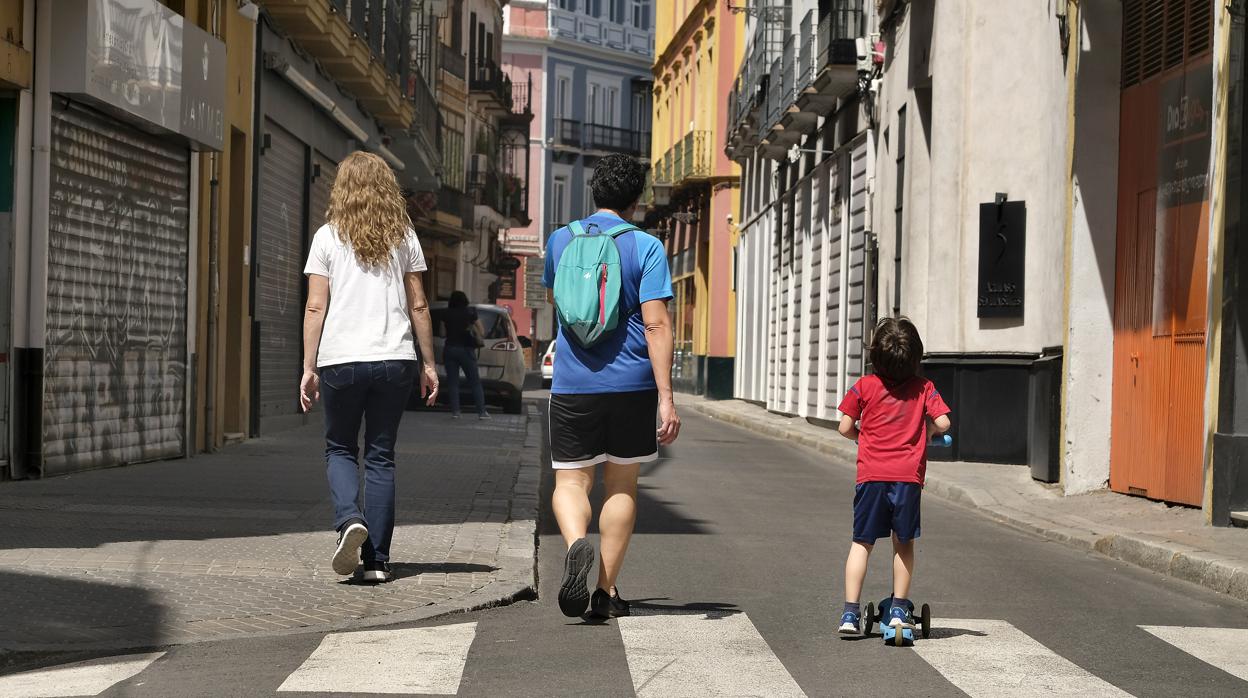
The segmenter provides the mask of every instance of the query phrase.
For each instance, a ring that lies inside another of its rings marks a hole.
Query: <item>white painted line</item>
[[[624,644],[635,691],[640,698],[651,696],[763,696],[770,698],[801,697],[805,695],[744,613],[735,613],[722,616],[680,615],[631,616],[618,619],[618,625]]]
[[[477,623],[472,623],[405,629],[328,634],[319,646],[297,670],[288,676],[277,691],[453,695],[457,693],[469,650],[474,638]]]
[[[1248,652],[1244,651],[1248,643],[1248,629],[1200,627],[1156,626],[1138,626],[1142,629],[1185,652],[1223,671],[1248,682]]]
[[[915,653],[943,675],[947,680],[972,698],[1039,697],[1043,696],[1120,697],[1131,695],[1104,681],[1057,654],[1007,622],[996,620],[940,619],[940,628],[934,628],[930,640],[919,639],[914,646]]]
[[[165,653],[150,653],[110,657],[57,666],[0,677],[0,695],[9,698],[48,698],[70,696],[96,696],[114,685],[140,673]]]

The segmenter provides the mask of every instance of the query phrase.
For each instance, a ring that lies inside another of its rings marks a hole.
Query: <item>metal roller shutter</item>
[[[259,413],[261,418],[298,414],[298,384],[302,355],[301,323],[303,312],[303,275],[306,148],[296,137],[266,118],[265,131],[270,143],[261,157],[259,226],[257,245],[258,276],[256,317],[259,323]]]
[[[313,235],[325,222],[325,217],[331,191],[336,173],[336,165],[334,161],[318,152],[313,152],[313,180],[310,187],[310,216],[307,239],[310,244]]]
[[[52,114],[49,244],[44,399],[44,473],[49,474],[185,455],[186,448],[187,330],[187,291],[190,169],[188,151],[88,108],[71,105]]]

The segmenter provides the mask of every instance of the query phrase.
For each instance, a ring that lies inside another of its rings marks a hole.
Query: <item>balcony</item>
[[[712,161],[710,149],[710,131],[690,131],[671,149],[669,179],[675,189],[685,184],[710,178],[712,171]]]
[[[437,211],[450,217],[455,227],[466,228],[470,226],[473,219],[473,199],[465,193],[444,185],[438,190],[437,201]]]
[[[403,88],[406,82],[408,40],[405,29],[409,23],[410,5],[403,0],[390,0],[386,2],[359,0],[263,0],[264,7],[299,46],[324,66],[332,78],[352,91],[366,108],[387,127],[407,129],[414,115],[413,106],[404,99]]]
[[[647,59],[653,55],[654,36],[651,31],[636,28],[627,23],[618,24],[603,18],[591,17],[582,12],[560,9],[553,5],[547,10],[548,20],[548,34],[551,39],[573,41],[620,51],[625,51]]]
[[[747,156],[753,146],[758,145],[760,128],[766,116],[770,83],[770,69],[780,50],[780,43],[772,40],[772,33],[764,29],[764,23],[760,22],[751,43],[751,49],[744,59],[730,95],[729,113],[730,117],[725,152],[733,159]]]
[[[648,158],[649,150],[650,134],[629,129],[593,124],[584,125],[583,142],[585,149],[627,154],[639,158]]]
[[[500,120],[500,128],[522,131],[527,139],[529,132],[529,125],[533,119],[532,104],[532,77],[530,74],[523,82],[511,81],[511,110]]]
[[[857,61],[855,42],[863,30],[863,13],[843,3],[842,7],[825,16],[814,26],[814,12],[808,13],[801,30],[802,41],[796,78],[796,107],[802,112],[824,114],[834,108],[836,100],[854,91],[858,84]]]
[[[471,67],[468,83],[469,93],[484,98],[483,104],[487,112],[500,117],[512,113],[512,83],[510,78],[492,59],[485,57],[478,57]]]
[[[500,227],[525,227],[531,222],[527,214],[528,193],[526,180],[516,174],[499,171],[488,156],[475,156],[469,175],[469,187],[473,194],[473,200],[476,206],[486,208],[502,219],[498,221]]]
[[[440,61],[442,70],[449,75],[458,79],[461,81],[465,80],[467,74],[466,65],[466,58],[462,53],[445,44],[440,44]]]
[[[555,118],[552,140],[554,146],[566,149],[579,149],[583,148],[582,137],[582,123],[578,120]]]

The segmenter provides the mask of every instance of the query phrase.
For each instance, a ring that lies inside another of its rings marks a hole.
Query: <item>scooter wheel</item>
[[[922,637],[925,639],[929,639],[931,632],[931,616],[929,604],[924,603],[921,607],[920,618]]]
[[[876,621],[874,602],[868,602],[865,608],[864,616],[862,616],[863,626],[862,632],[864,636],[868,636],[872,634]]]

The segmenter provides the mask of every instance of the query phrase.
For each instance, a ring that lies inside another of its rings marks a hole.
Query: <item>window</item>
[[[599,123],[600,115],[599,103],[600,95],[600,90],[599,85],[591,82],[588,86],[588,93],[586,115],[586,122],[590,124],[595,124]]]
[[[555,107],[555,117],[561,119],[567,119],[571,117],[571,80],[567,77],[559,77],[557,80],[557,101]]]
[[[586,217],[593,214],[597,209],[594,200],[592,188],[590,182],[590,171],[587,170],[584,188],[584,195],[582,207]]]
[[[605,90],[604,97],[605,101],[603,113],[604,113],[603,124],[615,127],[618,123],[617,118],[617,109],[619,92],[619,88],[610,87]]]
[[[624,24],[626,15],[625,4],[625,0],[609,0],[609,20],[614,23],[619,24]]]
[[[601,16],[601,0],[585,0],[585,11],[587,15],[596,18]]]
[[[463,45],[463,0],[455,0],[450,11],[450,40],[449,44],[455,53],[462,53]]]
[[[575,11],[576,8],[577,0],[558,0],[558,8],[562,10]]]
[[[466,173],[464,157],[464,119],[462,115],[442,110],[443,122],[442,134],[443,144],[443,154],[442,161],[444,173],[443,183],[448,187],[457,191],[464,192],[466,184]]]
[[[650,27],[650,0],[634,0],[633,9],[633,26],[640,29],[648,30]]]
[[[552,195],[552,218],[548,224],[548,233],[566,224],[569,220],[568,180],[566,176],[557,176],[553,178]]]

